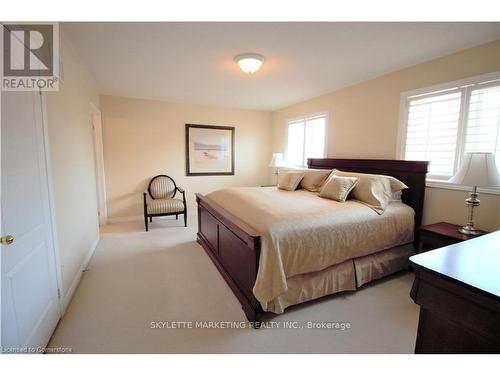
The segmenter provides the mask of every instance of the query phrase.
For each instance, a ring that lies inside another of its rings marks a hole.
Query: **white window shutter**
[[[312,118],[306,120],[306,132],[304,150],[304,165],[307,165],[307,158],[320,158],[324,156],[325,139],[326,125],[326,116],[319,116]]]
[[[464,152],[495,152],[497,168],[500,167],[500,85],[472,89],[469,102],[469,108],[466,127]]]
[[[327,120],[326,115],[317,115],[294,120],[288,122],[288,131],[286,157],[287,164],[291,166],[307,166],[307,158],[320,158],[325,156],[325,143]]]
[[[304,131],[305,121],[295,121],[288,124],[288,134],[287,145],[286,160],[288,165],[294,166],[298,166],[302,165],[303,161],[304,149]]]
[[[456,148],[459,126],[462,95],[460,91],[454,91],[409,99],[406,135],[405,160],[430,160],[429,177],[446,178],[453,176],[456,156]]]

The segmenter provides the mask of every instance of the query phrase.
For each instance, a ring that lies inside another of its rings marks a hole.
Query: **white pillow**
[[[359,180],[352,192],[352,197],[364,203],[374,209],[377,213],[382,214],[392,198],[392,194],[397,191],[408,188],[406,185],[397,179],[391,176],[338,171],[340,170],[333,170],[332,175],[347,177],[358,177]]]
[[[402,202],[402,192],[401,190],[399,191],[393,192],[391,196],[391,202]]]

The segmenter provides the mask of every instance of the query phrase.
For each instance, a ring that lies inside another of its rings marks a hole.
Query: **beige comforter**
[[[265,188],[255,188],[228,188],[209,193],[207,197],[261,233],[262,238],[259,268],[253,292],[265,311],[268,311],[268,303],[288,290],[287,279],[293,276],[321,270],[349,259],[366,255],[413,241],[414,211],[409,206],[397,202],[391,203],[382,215],[377,214],[373,209],[359,202],[349,200],[343,203],[318,197],[317,194],[305,190],[285,191],[273,187]]]

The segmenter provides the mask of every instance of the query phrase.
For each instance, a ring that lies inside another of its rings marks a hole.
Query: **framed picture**
[[[193,176],[224,175],[234,175],[234,136],[235,128],[233,127],[186,124],[186,176]]]

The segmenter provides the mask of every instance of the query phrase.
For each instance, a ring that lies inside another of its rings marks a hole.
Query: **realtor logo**
[[[2,91],[55,91],[59,89],[59,32],[57,23],[24,24],[20,23],[4,23],[2,28],[3,34],[3,61]]]

